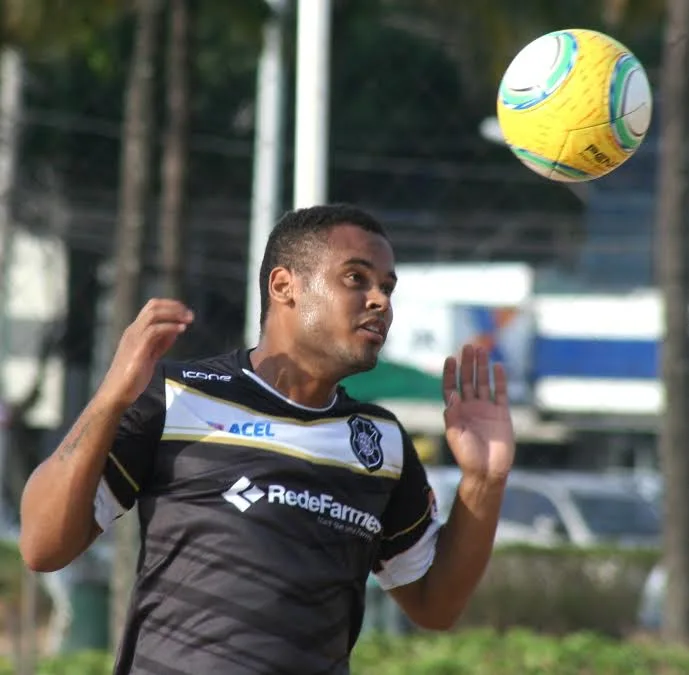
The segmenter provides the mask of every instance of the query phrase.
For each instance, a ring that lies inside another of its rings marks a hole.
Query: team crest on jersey
[[[353,452],[361,463],[369,472],[373,472],[381,468],[383,464],[383,452],[380,442],[382,435],[380,431],[371,420],[355,415],[349,418],[348,423],[350,430],[350,441]]]

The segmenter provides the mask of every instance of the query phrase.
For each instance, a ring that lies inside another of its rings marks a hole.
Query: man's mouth
[[[386,339],[387,327],[383,321],[377,320],[373,320],[364,323],[359,328],[359,330],[363,331],[373,339],[381,344]]]

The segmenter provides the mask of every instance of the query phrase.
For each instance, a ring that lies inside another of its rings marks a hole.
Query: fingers
[[[152,299],[145,304],[134,321],[130,324],[123,334],[118,350],[129,355],[129,358],[157,359],[170,348],[180,334],[186,330],[193,320],[193,313],[182,303],[176,300],[158,299]]]
[[[154,341],[181,333],[187,328],[187,324],[174,322],[160,322],[147,326],[143,332],[143,336],[149,340]]]
[[[160,299],[151,299],[144,306],[137,317],[136,322],[140,322],[145,325],[149,325],[153,323],[161,323],[165,322],[182,324],[187,325],[193,321],[193,312],[182,303],[176,300]]]
[[[153,299],[148,301],[141,311],[134,324],[138,324],[139,334],[143,340],[144,350],[152,359],[158,359],[171,347],[180,333],[184,332],[193,320],[193,312],[182,303],[176,300],[160,299]]]
[[[507,382],[506,372],[502,364],[494,364],[493,369],[493,383],[491,383],[491,371],[489,355],[486,349],[466,344],[461,350],[458,366],[457,359],[450,357],[446,358],[443,376],[443,392],[446,405],[455,386],[457,371],[459,369],[460,394],[463,401],[479,400],[484,401],[493,401],[498,405],[507,405],[508,401]]]
[[[493,368],[494,382],[494,398],[496,405],[505,406],[508,404],[508,396],[507,377],[503,364],[495,364]]]
[[[152,360],[157,360],[163,356],[172,346],[175,342],[179,334],[183,332],[186,328],[186,324],[175,324],[165,323],[163,324],[157,324],[144,334],[145,338],[144,342],[148,351],[148,355]]]
[[[450,404],[452,395],[456,393],[457,389],[457,359],[452,356],[448,356],[445,360],[443,368],[442,383],[443,398],[446,406]]]
[[[461,349],[460,362],[460,393],[463,400],[470,401],[476,399],[475,374],[475,348],[471,345],[466,345]]]
[[[488,401],[491,400],[491,389],[489,363],[488,355],[486,349],[477,349],[475,361],[476,371],[476,389],[479,399]]]

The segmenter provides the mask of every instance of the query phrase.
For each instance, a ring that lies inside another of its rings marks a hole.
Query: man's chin
[[[378,362],[379,354],[379,349],[374,350],[366,350],[366,352],[358,355],[357,359],[353,359],[350,363],[352,374],[370,371],[370,370],[374,369]]]

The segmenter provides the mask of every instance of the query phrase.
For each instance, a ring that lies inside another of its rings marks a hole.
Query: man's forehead
[[[379,260],[383,258],[389,263],[393,261],[394,257],[391,245],[386,238],[377,233],[365,230],[355,225],[345,224],[331,229],[328,238],[328,251],[332,259],[336,259],[343,262],[351,258],[369,258],[373,262],[374,257]]]

